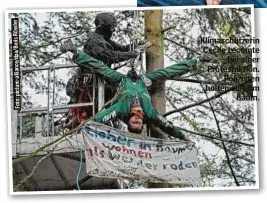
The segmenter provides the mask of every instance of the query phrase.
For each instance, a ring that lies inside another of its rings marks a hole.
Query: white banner
[[[122,132],[97,123],[87,123],[82,130],[85,142],[86,170],[89,175],[93,176],[115,178],[135,179],[148,181],[151,182],[160,182],[180,184],[188,184],[196,186],[200,185],[200,173],[197,158],[197,151],[194,145],[189,145],[184,142],[161,140],[148,137],[140,136],[127,132]]]

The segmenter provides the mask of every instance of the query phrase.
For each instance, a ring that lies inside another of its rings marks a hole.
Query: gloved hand
[[[141,45],[137,46],[137,48],[133,50],[139,55],[141,53],[145,52],[147,47],[146,46],[150,45],[148,44],[149,45],[144,44],[146,45]]]
[[[150,41],[144,40],[145,41],[142,40],[140,41],[139,41],[137,45],[138,45],[137,48],[144,49],[148,48],[153,45],[152,44]]]
[[[183,140],[187,142],[186,145],[186,147],[192,149],[194,146],[195,148],[195,143],[187,136],[185,136]]]
[[[137,57],[140,53],[145,52],[143,50],[137,47],[137,48],[132,51],[136,52]]]
[[[137,45],[142,45],[146,43],[146,40],[142,40],[138,41]]]
[[[78,50],[77,49],[73,43],[71,39],[66,40],[62,45],[61,44],[60,51],[63,53],[65,53],[69,51],[73,53],[74,53]]]
[[[147,40],[142,40],[138,41],[137,45],[143,45],[147,43],[148,42],[150,41]]]

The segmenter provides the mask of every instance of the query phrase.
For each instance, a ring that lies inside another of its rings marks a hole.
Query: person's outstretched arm
[[[164,68],[151,72],[145,74],[146,77],[153,81],[157,81],[170,80],[174,78],[174,77],[178,77],[183,75],[187,73],[192,70],[196,70],[196,64],[197,64],[196,60],[191,59],[189,60],[185,60],[175,64],[166,68]]]
[[[128,46],[122,47],[116,47],[117,51],[116,49],[115,51],[112,44],[108,44],[106,41],[99,39],[89,39],[84,47],[84,51],[90,55],[91,55],[91,52],[93,52],[93,56],[98,59],[105,62],[107,64],[112,64],[121,62],[126,61],[132,58],[136,58],[138,55],[139,54],[135,51],[129,51],[129,48],[126,47]],[[119,51],[118,49],[122,49],[124,51]],[[126,51],[127,48],[128,50]]]
[[[126,52],[130,51],[131,44],[126,45],[122,45],[115,42],[111,40],[107,41],[111,44],[115,52],[116,51]]]

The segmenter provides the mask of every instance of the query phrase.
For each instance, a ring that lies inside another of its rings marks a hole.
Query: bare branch
[[[177,42],[171,39],[165,37],[164,39],[173,43],[179,46],[184,48],[185,49],[190,51],[196,54],[201,55],[201,53],[197,52],[197,51],[190,48],[181,44],[180,44]]]
[[[18,188],[23,185],[27,180],[31,178],[37,169],[40,164],[48,157],[53,153],[53,151],[52,149],[49,153],[41,158],[34,167],[31,173],[24,178],[19,184],[15,186],[14,190],[16,191],[20,189]]]
[[[225,94],[234,90],[240,86],[245,84],[251,81],[247,81],[245,82],[244,82],[240,84],[238,84],[230,88],[223,92],[217,94],[211,97],[206,99],[193,104],[188,105],[178,109],[170,111],[162,115],[165,117],[174,113],[180,112],[185,110],[199,105],[210,101],[220,97]]]
[[[238,144],[242,145],[251,146],[249,147],[253,147],[256,145],[247,143],[235,141],[233,140],[229,140],[221,138],[214,137],[212,136],[206,135],[202,133],[191,131],[190,130],[179,127],[179,129],[181,129],[183,131],[193,134],[197,135],[211,139],[218,140],[225,142]]]
[[[57,40],[52,43],[48,43],[43,45],[41,45],[34,47],[35,49],[41,49],[39,48],[50,46],[51,44],[55,44],[67,39],[77,37],[81,35],[82,34],[84,33],[76,32],[78,33],[70,36],[64,37],[63,37]],[[28,47],[31,48],[33,48],[33,47]],[[25,47],[27,48],[29,48],[27,47]]]
[[[199,80],[184,78],[173,78],[172,80],[183,82],[188,82],[202,84],[210,84],[223,85],[227,85],[231,86],[234,84],[230,83],[229,83],[221,81],[213,81],[205,80],[207,81]]]
[[[242,142],[240,142],[232,140],[228,140],[220,138],[218,138],[206,135],[202,133],[192,131],[182,128],[178,127],[182,130],[186,132],[188,132],[192,134],[198,135],[204,137],[217,140],[223,141],[231,143],[239,144],[243,145],[250,146],[254,147],[256,145]],[[167,96],[167,100],[169,101],[173,108],[177,108],[176,107]]]
[[[243,181],[238,181],[241,182],[247,182],[256,183],[256,181],[254,180],[252,180],[240,175],[237,175],[238,178],[243,179]],[[226,174],[228,175],[231,175],[229,172],[225,171],[222,172]]]
[[[176,25],[172,26],[171,26],[164,29],[162,29],[161,33],[164,33],[177,27]]]
[[[233,169],[231,163],[227,149],[225,145],[224,141],[222,141],[223,148],[225,152],[227,160],[227,162],[231,171],[233,177],[237,186],[241,186],[240,185],[237,179]],[[222,140],[223,138],[220,127],[219,122],[216,115],[213,107],[210,100],[208,101],[212,112],[217,126],[219,135]],[[208,97],[207,93],[202,85],[201,85],[204,92],[207,98],[208,98]]]

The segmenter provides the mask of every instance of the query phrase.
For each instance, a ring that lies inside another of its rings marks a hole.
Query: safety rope
[[[134,45],[135,49],[137,46],[138,32],[138,28],[137,30],[139,23],[139,12],[140,11],[136,10],[134,12],[134,29],[135,27],[134,31],[135,29],[134,38],[135,39],[134,43],[135,47]],[[144,74],[145,72],[143,65],[143,56],[142,54],[144,53],[140,53],[138,57],[136,59],[134,63],[135,63],[134,66],[137,62],[137,66],[141,65],[140,66],[140,70],[139,74]],[[138,64],[139,62],[140,60],[140,64]]]
[[[133,17],[134,25],[134,43],[133,41],[134,45],[136,45],[137,33],[137,25],[138,15],[138,11],[136,10],[134,10],[134,19]],[[135,49],[135,46],[134,47]]]
[[[78,140],[77,131],[76,133],[76,139],[78,146],[78,147],[80,154],[80,162],[77,175],[76,178],[76,183],[78,190],[80,190],[79,181],[79,179],[82,167],[83,154],[82,150],[80,146],[80,144]]]

